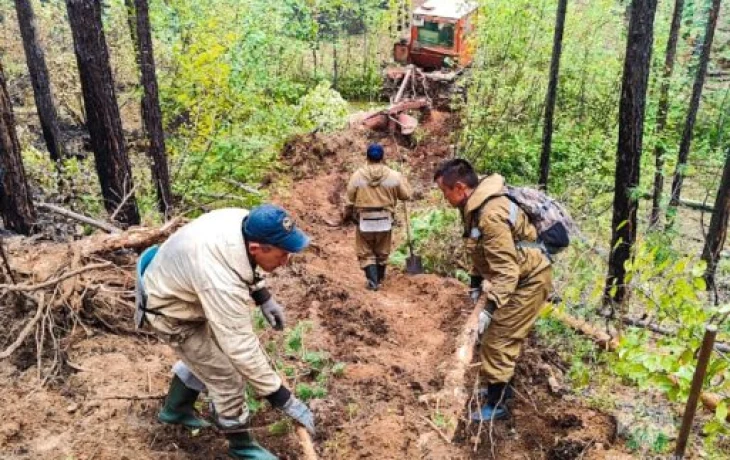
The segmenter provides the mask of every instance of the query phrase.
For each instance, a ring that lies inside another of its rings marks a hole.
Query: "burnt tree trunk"
[[[15,128],[14,118],[3,69],[0,62],[0,212],[6,228],[26,235],[32,232],[36,219],[36,215],[29,188],[27,184],[21,156],[21,152]]]
[[[559,0],[556,16],[556,21],[548,87],[545,102],[545,116],[542,139],[542,148],[540,162],[540,173],[539,184],[542,189],[547,191],[549,178],[551,149],[553,129],[553,121],[559,75],[559,69],[562,50],[562,44],[566,13],[567,11],[567,0]]]
[[[138,66],[140,65],[140,49],[138,35],[136,13],[135,0],[124,0],[125,7],[128,26],[129,27],[130,37],[135,54],[135,58]]]
[[[101,20],[101,5],[99,0],[65,0],[75,48],[87,118],[87,123],[106,210],[122,224],[131,225],[139,224],[140,219],[134,192],[133,180],[130,163],[126,152],[120,115],[115,93],[114,83],[109,61],[109,56]]]
[[[44,139],[51,159],[57,163],[64,157],[63,147],[60,134],[57,111],[53,100],[48,71],[43,50],[40,45],[37,34],[34,13],[30,0],[15,0],[15,4],[19,26],[23,42],[26,60],[33,89],[35,102]]]
[[[147,0],[134,0],[136,9],[136,28],[138,40],[139,58],[139,65],[141,72],[141,83],[144,92],[142,102],[142,109],[144,125],[149,141],[148,152],[152,165],[152,175],[156,185],[158,200],[158,208],[166,219],[170,217],[172,210],[172,198],[168,165],[165,149],[165,145],[161,111],[159,103],[158,88],[155,72],[155,65]]]
[[[662,136],[666,126],[669,104],[669,90],[674,67],[679,33],[684,5],[684,0],[675,0],[673,15],[666,50],[662,84],[660,90],[660,95],[655,132],[657,140],[655,147],[655,173],[652,200],[652,208],[649,225],[653,228],[658,225],[664,184],[664,156],[666,151]]]
[[[668,228],[672,225],[681,194],[683,180],[693,135],[693,130],[700,102],[713,42],[720,6],[722,0],[712,0],[701,53],[693,87],[689,110],[686,120],[679,149],[678,158],[672,185],[669,207],[667,212]]]
[[[619,117],[619,130],[615,182],[615,192],[613,208],[611,251],[609,258],[608,274],[604,294],[604,304],[622,303],[627,293],[625,282],[625,263],[629,258],[636,239],[638,198],[633,191],[639,185],[646,97],[651,59],[653,36],[653,27],[657,4],[657,0],[634,0],[632,3],[623,76]]]
[[[717,192],[714,208],[703,251],[702,258],[707,264],[705,278],[708,290],[714,290],[715,282],[716,266],[727,236],[728,217],[730,216],[730,146],[726,154],[726,158],[720,185]]]

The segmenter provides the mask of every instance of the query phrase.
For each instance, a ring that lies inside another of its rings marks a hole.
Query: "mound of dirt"
[[[328,134],[317,132],[294,136],[287,142],[282,150],[281,157],[287,164],[293,167],[292,172],[294,178],[310,177],[317,173],[325,171],[337,164],[342,165],[345,154],[360,153],[365,152],[368,144],[364,131],[352,129],[334,134]]]

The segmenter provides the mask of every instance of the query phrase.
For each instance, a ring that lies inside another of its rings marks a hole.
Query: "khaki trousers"
[[[548,267],[533,277],[520,282],[517,289],[506,305],[496,310],[482,340],[481,349],[482,369],[488,384],[508,382],[513,376],[517,359],[521,351],[522,345],[547,299],[552,283],[552,270]]]
[[[163,316],[147,314],[151,327],[174,349],[179,358],[206,387],[215,407],[216,414],[229,419],[238,419],[242,424],[248,419],[249,413],[245,398],[246,383],[244,379],[220,348],[207,323],[200,323],[194,327],[188,328],[182,333],[170,333],[179,329],[169,322],[174,321]]]
[[[361,268],[365,268],[366,266],[375,264],[386,265],[390,253],[392,237],[392,231],[378,232],[361,232],[358,226],[356,229],[356,238],[355,243],[357,255]]]

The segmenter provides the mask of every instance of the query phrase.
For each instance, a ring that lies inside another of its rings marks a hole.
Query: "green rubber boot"
[[[234,459],[251,460],[278,460],[278,458],[269,451],[258,444],[253,438],[249,432],[245,431],[242,432],[226,434],[229,444],[228,454]]]
[[[177,424],[182,425],[190,429],[199,429],[209,427],[210,423],[196,416],[194,408],[199,392],[188,388],[176,374],[172,380],[170,386],[164,405],[158,414],[158,418],[161,422],[169,424]]]

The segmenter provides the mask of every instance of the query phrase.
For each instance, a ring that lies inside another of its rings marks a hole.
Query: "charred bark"
[[[139,65],[141,73],[141,84],[143,88],[142,110],[145,129],[148,137],[148,154],[151,160],[152,176],[156,186],[158,201],[158,208],[165,218],[169,218],[172,212],[172,197],[168,164],[167,160],[162,122],[162,115],[159,103],[158,87],[156,77],[148,4],[148,0],[134,0],[136,12],[136,28],[138,40],[139,60]]]
[[[131,167],[126,151],[119,109],[117,102],[107,46],[101,20],[101,5],[99,0],[66,0],[67,10],[72,32],[87,118],[87,124],[106,210],[122,224],[131,225],[139,224],[140,218],[135,197]]]
[[[650,68],[653,37],[653,28],[657,4],[657,0],[634,0],[632,3],[623,76],[619,117],[619,129],[613,210],[611,250],[604,297],[604,304],[622,303],[627,293],[625,282],[625,264],[629,259],[636,239],[638,198],[634,190],[639,185],[646,97]]]
[[[36,214],[27,182],[21,156],[21,151],[16,132],[14,118],[3,69],[0,62],[0,213],[7,229],[27,235],[32,232],[36,219]]]
[[[547,190],[549,177],[553,127],[554,110],[556,101],[560,62],[562,51],[562,44],[566,13],[567,11],[567,0],[559,0],[556,16],[556,21],[548,87],[546,95],[545,110],[545,116],[542,139],[542,149],[540,161],[540,172],[539,185],[543,190]]]
[[[30,0],[15,0],[16,11],[25,52],[26,60],[33,89],[36,107],[39,118],[44,139],[51,159],[55,162],[59,162],[64,156],[64,152],[59,127],[57,111],[53,99],[49,76],[44,53],[37,36],[34,12]]]

